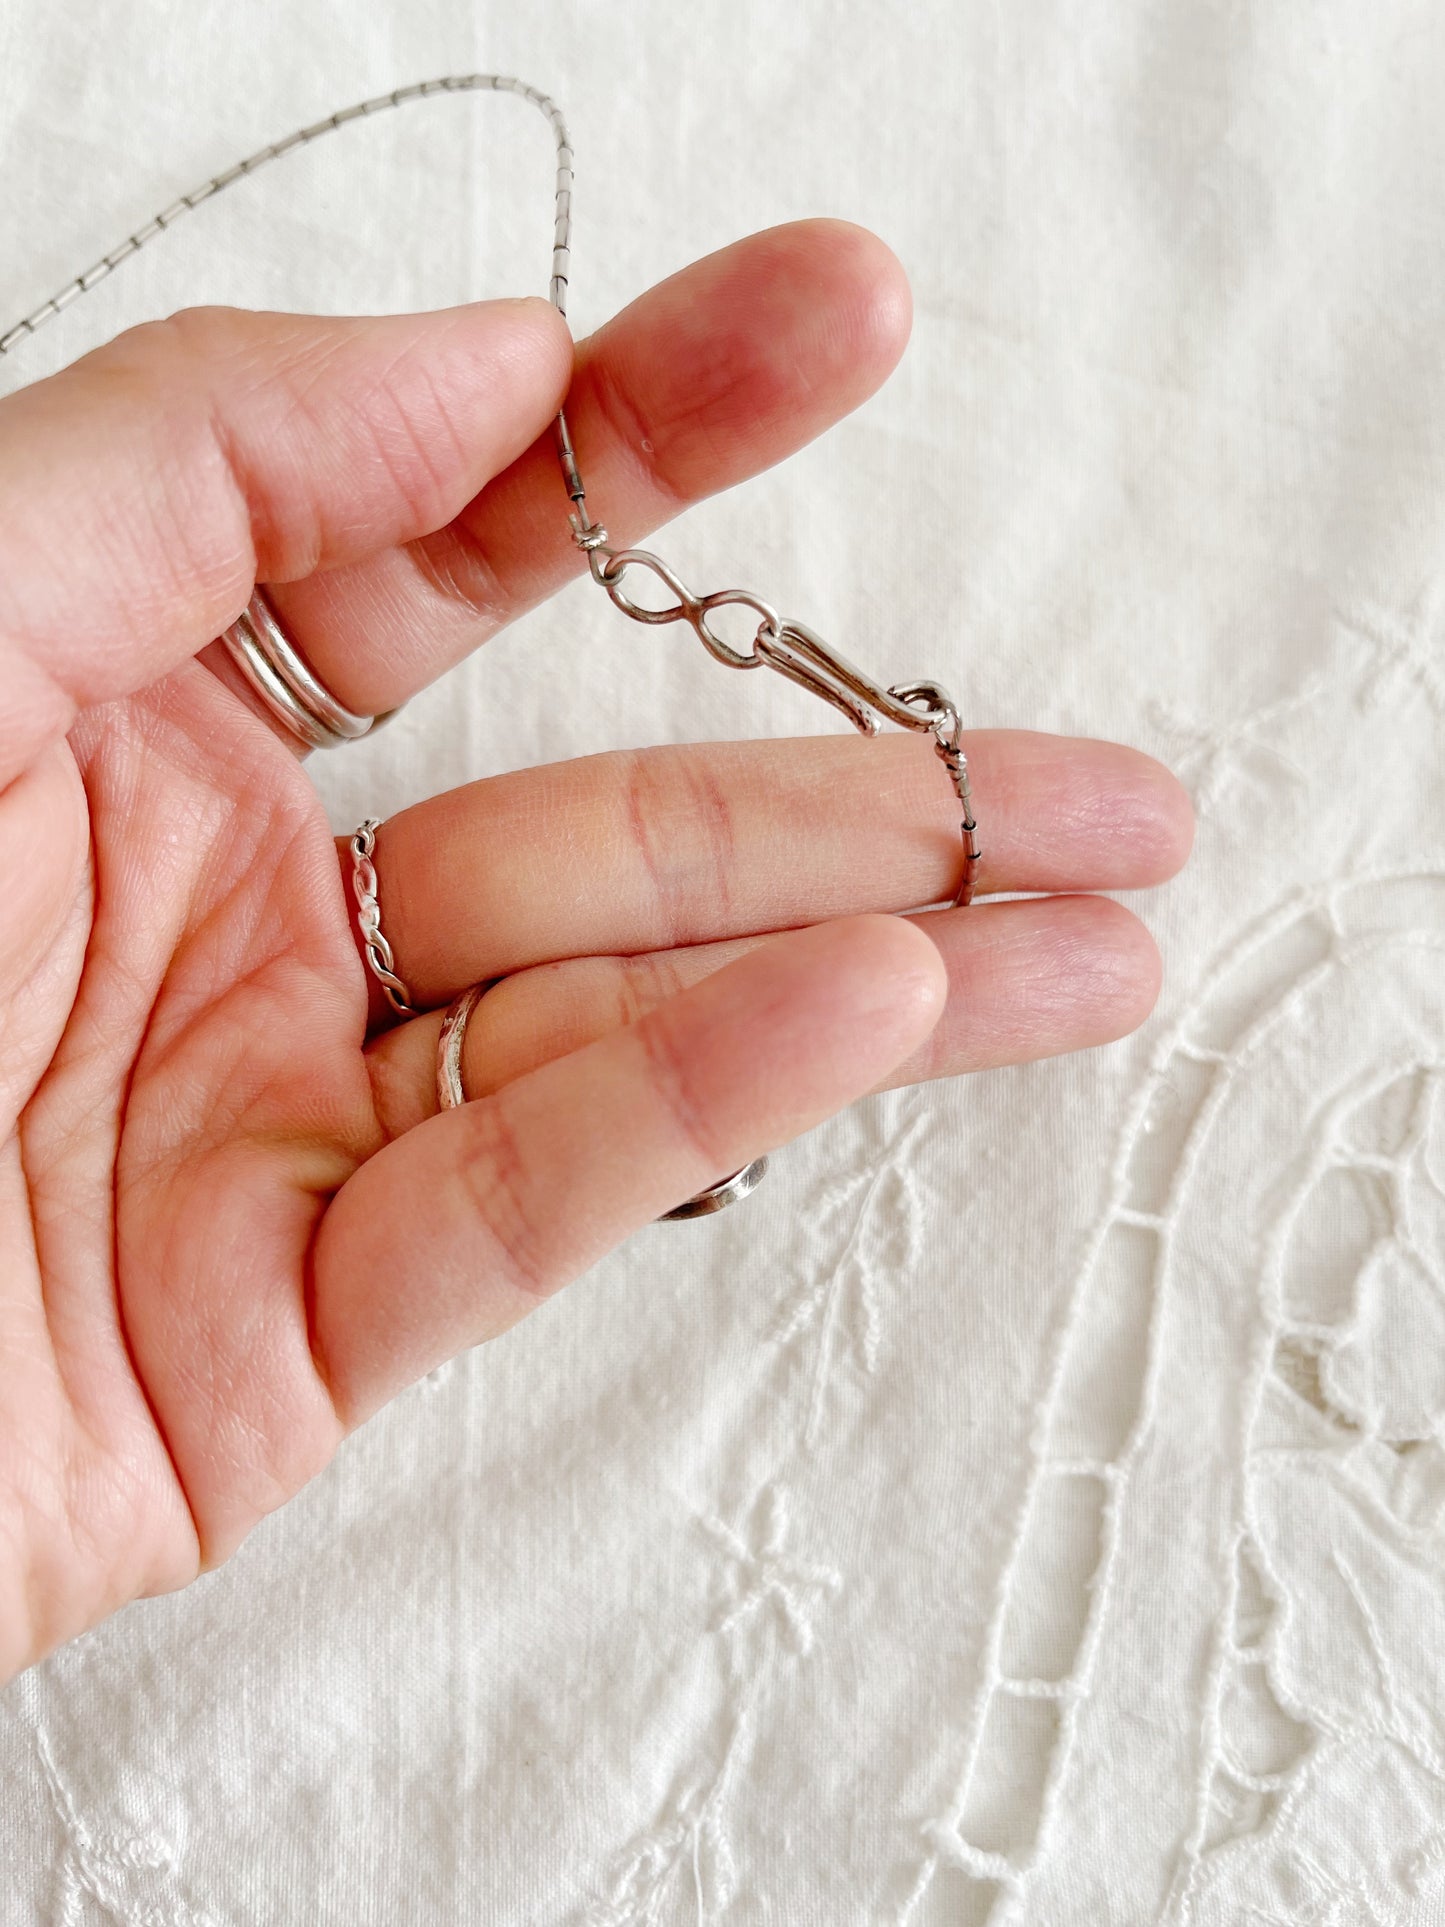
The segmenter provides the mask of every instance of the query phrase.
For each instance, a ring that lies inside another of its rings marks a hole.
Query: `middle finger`
[[[956,797],[928,742],[899,733],[866,740],[842,736],[665,747],[593,756],[481,780],[409,808],[384,823],[375,853],[384,929],[415,1004],[436,1006],[474,982],[567,957],[662,950],[794,927],[849,913],[916,909],[952,896],[962,863]],[[989,730],[964,736],[983,845],[979,892],[1073,892],[1146,887],[1175,873],[1193,835],[1190,804],[1178,781],[1154,759],[1120,744],[1022,731]]]
[[[923,913],[914,919],[943,957],[949,989],[942,1018],[911,1057],[894,1067],[880,1090],[1108,1044],[1139,1026],[1153,1006],[1160,983],[1160,956],[1145,926],[1124,906],[1106,897],[1083,895],[1019,899]],[[764,935],[653,953],[580,958],[514,973],[487,991],[465,1032],[460,1071],[462,1090],[469,1100],[492,1094],[534,1070],[639,1020],[670,998],[775,937]],[[397,1026],[371,1041],[366,1056],[379,1117],[388,1138],[398,1136],[437,1111],[436,1066],[442,1016],[434,1011]]]

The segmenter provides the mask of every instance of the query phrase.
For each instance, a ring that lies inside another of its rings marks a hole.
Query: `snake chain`
[[[646,624],[686,621],[714,659],[733,669],[768,666],[839,709],[864,735],[876,733],[874,712],[905,728],[929,732],[962,808],[963,874],[954,902],[961,906],[972,899],[980,855],[957,705],[933,680],[883,687],[799,622],[782,619],[770,604],[747,590],[729,589],[698,597],[659,556],[643,549],[611,547],[605,527],[592,519],[564,410],[554,423],[558,457],[571,508],[573,539],[586,556],[590,573],[623,614]],[[555,214],[549,298],[565,320],[569,276],[573,154],[565,119],[557,103],[539,89],[511,76],[467,73],[423,81],[357,103],[271,143],[178,198],[0,336],[0,355],[14,348],[195,207],[269,163],[356,120],[436,95],[487,91],[512,93],[534,104],[548,120],[556,145]],[[759,617],[748,649],[734,648],[707,619],[712,610],[740,605]],[[677,599],[658,609],[639,603],[623,586],[629,570],[652,575]]]

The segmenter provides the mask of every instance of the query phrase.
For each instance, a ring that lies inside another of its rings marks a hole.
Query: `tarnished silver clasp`
[[[930,679],[886,687],[873,679],[802,623],[781,619],[770,604],[748,591],[726,590],[699,597],[656,554],[640,549],[613,549],[604,527],[589,518],[578,482],[571,521],[574,542],[585,552],[592,576],[622,613],[649,626],[685,621],[716,660],[733,668],[754,668],[765,665],[841,712],[862,735],[876,735],[879,716],[907,729],[930,733],[935,752],[947,771],[962,809],[963,874],[954,903],[966,905],[973,896],[980,858],[966,762],[961,747],[961,719],[956,705],[943,687]],[[736,649],[710,627],[708,613],[725,606],[744,606],[759,618],[750,652]],[[656,609],[637,602],[623,586],[629,568],[654,576],[677,600]]]
[[[909,712],[912,727],[934,731],[941,752],[945,745],[957,753],[961,736],[961,719],[957,706],[946,690],[934,680],[921,680],[909,684],[892,686],[888,693]]]
[[[842,711],[862,734],[876,733],[875,714],[906,728],[938,733],[952,729],[956,742],[959,720],[956,708],[941,686],[929,681],[889,688],[873,679],[805,625],[791,620],[781,623],[776,636],[760,632],[755,643],[756,652],[768,665]]]
[[[886,693],[806,626],[791,620],[779,624],[775,635],[760,631],[754,645],[757,654],[771,668],[841,711],[859,732],[872,736],[878,728],[872,712],[881,696],[886,703]]]

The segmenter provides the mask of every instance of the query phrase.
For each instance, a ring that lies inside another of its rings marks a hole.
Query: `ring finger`
[[[944,1015],[921,1048],[889,1075],[882,1089],[1040,1058],[1108,1043],[1138,1027],[1152,1008],[1159,989],[1159,954],[1146,928],[1126,908],[1104,897],[1073,896],[989,904],[913,916],[942,954],[949,981]],[[535,967],[500,980],[480,999],[467,1026],[460,1069],[465,1098],[475,1100],[638,1019],[771,938],[762,936],[632,956],[595,956]],[[369,1048],[369,1065],[380,1124],[391,1139],[436,1113],[436,1058],[443,1015],[432,1011],[376,1038]]]

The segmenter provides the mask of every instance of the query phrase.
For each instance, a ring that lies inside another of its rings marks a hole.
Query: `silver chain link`
[[[390,109],[438,95],[484,91],[512,93],[532,102],[544,113],[552,127],[557,146],[556,215],[550,297],[565,319],[571,213],[572,155],[565,121],[558,104],[539,90],[513,77],[491,74],[452,75],[409,85],[349,106],[264,147],[181,196],[0,336],[0,355],[8,351],[113,272],[123,262],[203,202],[267,164],[351,123]]]
[[[574,538],[586,552],[591,574],[623,613],[643,623],[687,622],[715,660],[734,668],[770,667],[841,711],[861,734],[876,735],[874,711],[904,728],[932,733],[934,748],[951,781],[962,811],[963,875],[953,904],[967,905],[973,898],[980,857],[966,758],[961,747],[961,719],[955,703],[940,685],[930,680],[884,687],[798,621],[780,619],[771,605],[749,591],[729,589],[698,597],[656,554],[640,549],[612,549],[603,526],[584,521],[585,508],[572,518]],[[720,637],[706,622],[709,611],[729,605],[744,605],[760,617],[749,652],[739,651]],[[673,604],[654,609],[637,603],[621,586],[629,568],[645,571],[657,578],[678,598]]]
[[[864,674],[799,622],[781,620],[772,606],[749,591],[732,589],[697,597],[657,555],[642,549],[613,549],[604,526],[592,520],[564,410],[554,421],[558,460],[573,507],[569,517],[574,540],[586,556],[592,576],[624,615],[651,625],[685,620],[715,660],[733,669],[768,666],[840,710],[864,735],[877,733],[874,712],[903,727],[930,733],[962,809],[963,874],[954,902],[961,906],[972,900],[980,857],[958,709],[944,690],[932,680],[886,687]],[[192,209],[261,167],[349,123],[407,103],[449,93],[507,92],[531,101],[548,119],[556,144],[555,220],[549,298],[565,320],[569,272],[573,157],[565,120],[555,100],[513,76],[468,73],[419,82],[344,108],[261,149],[182,196],[0,336],[0,355],[10,351]],[[729,645],[706,620],[711,611],[731,604],[746,607],[760,618],[749,651]],[[629,568],[652,573],[678,600],[658,610],[639,604],[621,586]],[[394,1007],[406,1010],[405,993],[377,924],[372,962]],[[358,863],[370,868],[370,849],[353,848]],[[375,909],[374,872],[370,908]]]

